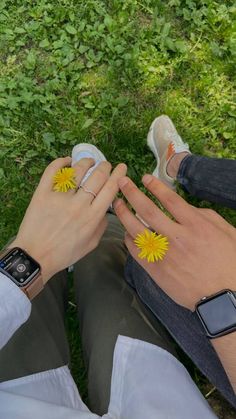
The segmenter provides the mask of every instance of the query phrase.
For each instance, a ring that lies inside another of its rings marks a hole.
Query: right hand
[[[134,238],[146,228],[129,209],[122,200],[118,200],[114,206],[118,217],[125,227],[128,233],[126,237],[126,244],[131,254],[136,260],[149,274],[158,285],[176,302],[194,311],[197,302],[204,296],[209,296],[227,288],[236,291],[236,229],[229,224],[213,210],[195,208],[153,176],[147,175],[142,179],[145,186],[161,203],[176,220],[171,219],[166,215],[148,198],[139,190],[129,178],[120,179],[119,184],[122,192],[139,216],[155,231],[168,237],[170,245],[164,259],[154,263],[149,263],[138,256],[140,252],[134,243]]]
[[[9,247],[19,247],[24,249],[41,265],[44,284],[56,273],[74,263],[96,248],[105,230],[107,224],[106,217],[106,212],[118,192],[118,180],[125,175],[127,169],[124,164],[118,165],[111,174],[111,165],[107,162],[102,162],[83,185],[97,194],[96,198],[81,189],[69,191],[65,193],[53,191],[53,177],[58,170],[71,164],[71,157],[56,159],[47,167],[33,196],[25,215],[16,238]],[[88,170],[95,162],[91,159],[83,159],[75,165],[77,185],[79,186],[81,181]]]

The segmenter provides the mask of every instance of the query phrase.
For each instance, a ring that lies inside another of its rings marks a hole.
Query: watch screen
[[[20,286],[26,285],[36,274],[40,270],[40,266],[28,255],[25,252],[18,248],[15,248],[0,260],[0,268],[5,271],[12,280]]]
[[[204,305],[204,302],[198,306],[198,311],[202,319],[211,335],[215,335],[224,331],[232,327],[236,326],[236,307],[234,301],[234,297],[229,294],[230,293],[224,292],[226,293],[222,294],[211,300],[208,300]]]

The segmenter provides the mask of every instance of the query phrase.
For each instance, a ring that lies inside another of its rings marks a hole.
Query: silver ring
[[[91,190],[90,190],[86,188],[82,185],[80,185],[79,189],[81,189],[85,192],[90,194],[93,195],[94,198],[98,197],[97,196],[97,194]]]

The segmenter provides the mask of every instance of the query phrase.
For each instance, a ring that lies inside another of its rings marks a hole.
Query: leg
[[[219,359],[204,331],[195,313],[177,304],[166,294],[162,290],[133,258],[129,257],[126,267],[126,279],[129,284],[136,289],[137,293],[141,299],[166,328],[185,353],[191,358],[194,363],[201,371],[223,395],[235,408],[236,406],[236,396],[231,386]]]
[[[26,323],[21,326],[12,337],[5,347],[0,352],[0,380],[1,382],[22,377],[39,372],[59,367],[69,363],[69,351],[64,324],[64,319],[65,305],[67,294],[67,274],[64,270],[50,280],[44,289],[32,302],[32,309],[30,317]]]
[[[156,158],[157,164],[153,174],[165,183],[169,188],[176,190],[175,179],[192,195],[198,198],[221,204],[227,207],[236,208],[236,160],[209,158],[190,154],[188,143],[184,143],[171,120],[168,116],[162,115],[154,120],[150,128],[147,139],[147,143]]]
[[[195,155],[189,155],[184,158],[180,164],[177,177],[178,182],[192,195],[197,197],[197,198],[223,205],[223,206],[236,209],[236,160],[220,159],[203,157]]]
[[[159,346],[176,355],[169,337],[159,322],[141,302],[133,289],[124,282],[124,268],[127,257],[127,251],[123,244],[124,232],[117,218],[113,215],[109,215],[109,226],[98,248],[75,265],[75,285],[83,349],[88,368],[88,385],[90,408],[98,414],[103,414],[107,412],[109,400],[114,346],[118,335],[124,335],[143,340]]]

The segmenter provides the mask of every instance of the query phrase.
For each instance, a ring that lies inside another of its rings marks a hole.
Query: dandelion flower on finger
[[[142,251],[137,255],[141,259],[147,259],[147,261],[152,263],[157,261],[162,260],[166,253],[169,248],[169,243],[167,237],[161,235],[161,234],[157,235],[156,232],[152,232],[146,229],[145,229],[143,233],[138,234],[134,241],[135,245]]]
[[[66,167],[65,168],[59,169],[53,178],[53,190],[57,192],[66,192],[71,189],[76,189],[77,185],[76,186],[75,173],[75,168]]]

